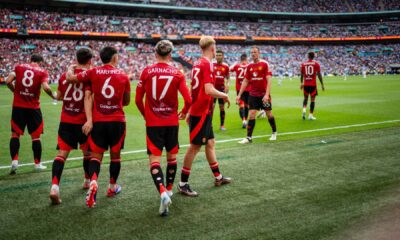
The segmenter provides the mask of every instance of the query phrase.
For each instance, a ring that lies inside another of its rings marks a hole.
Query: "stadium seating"
[[[0,9],[0,29],[18,29],[22,27],[28,30],[84,31],[99,32],[116,32],[132,34],[193,35],[234,36],[246,36],[291,37],[319,37],[380,36],[387,36],[400,35],[400,21],[357,23],[315,24],[293,23],[280,22],[276,21],[270,22],[240,22],[193,20],[169,19],[160,17],[156,19],[152,18],[124,17],[120,16],[94,15],[71,13],[48,12],[36,10],[22,11],[7,9]]]
[[[378,44],[376,45],[345,45],[340,46],[336,45],[308,46],[303,45],[299,46],[260,46],[262,52],[264,56],[271,64],[275,75],[282,70],[286,75],[290,72],[296,75],[299,73],[299,65],[305,58],[307,51],[312,50],[317,52],[317,57],[322,65],[322,70],[324,74],[342,75],[345,70],[350,74],[360,74],[362,66],[366,66],[370,73],[384,73],[390,70],[390,64],[397,64],[400,57],[400,44],[388,44],[386,45]],[[129,73],[133,73],[133,78],[138,79],[140,73],[147,64],[151,64],[155,60],[152,45],[143,43],[121,42],[95,41],[51,40],[41,40],[37,39],[27,40],[7,39],[1,39],[0,55],[3,57],[0,60],[0,68],[4,74],[9,73],[15,64],[28,60],[31,52],[42,52],[49,70],[51,81],[56,81],[61,74],[70,65],[74,58],[74,53],[77,48],[84,46],[90,47],[95,50],[98,50],[104,46],[111,45],[116,46],[119,50],[121,58],[120,67]],[[248,46],[227,44],[217,46],[225,52],[226,57],[225,61],[230,65],[237,61],[241,53],[250,51]],[[175,46],[176,49],[175,54],[182,53],[189,59],[196,59],[200,54],[197,44],[181,44]],[[95,65],[100,63],[98,54],[96,54]],[[175,62],[178,67],[188,72],[183,66]]]
[[[165,4],[187,7],[212,8],[223,9],[254,10],[260,11],[283,12],[324,12],[328,13],[337,12],[359,12],[376,11],[400,9],[400,4],[394,0],[346,0],[342,1],[332,0],[317,0],[313,1],[299,0],[272,0],[268,1],[260,0],[245,1],[237,0],[193,0],[189,1],[185,0],[175,0]],[[159,4],[161,3],[145,0],[119,0],[119,2],[126,2],[148,4]],[[112,1],[116,2],[116,0],[106,0],[108,1]]]

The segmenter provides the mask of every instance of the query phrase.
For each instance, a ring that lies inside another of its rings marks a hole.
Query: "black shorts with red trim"
[[[218,103],[219,105],[223,105],[225,103],[224,100],[225,99],[220,98],[214,98],[213,102],[214,100],[214,105],[216,103],[217,99],[218,99]]]
[[[87,151],[89,146],[88,143],[88,137],[83,133],[82,128],[83,124],[74,124],[70,123],[60,122],[58,133],[58,139],[57,150],[59,150],[70,151],[77,148],[79,142],[80,149],[86,151]]]
[[[13,107],[12,110],[11,127],[11,131],[23,136],[25,127],[27,127],[28,131],[28,132],[32,137],[33,138],[39,138],[40,136],[43,132],[43,124],[44,126],[43,120],[42,113],[40,109],[33,109],[27,108]]]
[[[249,91],[244,91],[241,96],[240,100],[245,104],[248,105],[249,103]],[[237,91],[237,96],[239,93],[239,91]]]
[[[315,86],[304,86],[303,91],[305,96],[311,95],[309,96],[314,97],[318,95],[317,87]]]
[[[177,154],[179,150],[178,134],[179,130],[179,126],[155,126],[153,127],[146,127],[146,131],[147,153],[150,155],[161,156],[164,146],[166,151],[172,154]]]
[[[93,128],[91,133],[89,137],[89,146],[91,151],[97,153],[104,153],[109,147],[111,152],[118,152],[123,149],[126,132],[126,122],[93,122]]]
[[[268,103],[264,104],[262,100],[263,98],[264,97],[260,97],[252,96],[250,94],[249,99],[249,109],[252,110],[261,110],[270,111],[272,110],[272,106],[271,97]]]
[[[200,117],[198,116],[191,116],[189,117],[190,137],[190,142],[191,144],[200,145],[205,145],[210,139],[214,139],[214,136],[212,124],[212,120],[211,116],[208,114]]]

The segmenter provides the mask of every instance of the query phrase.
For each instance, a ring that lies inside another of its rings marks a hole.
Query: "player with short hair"
[[[240,62],[233,65],[230,69],[231,72],[235,72],[236,76],[236,92],[238,96],[243,81],[245,77],[245,72],[248,64],[247,59],[247,54],[243,53],[240,58]],[[242,128],[246,128],[247,124],[247,121],[249,110],[248,100],[250,87],[249,85],[244,91],[238,104],[239,104],[239,115],[242,121]]]
[[[91,158],[89,166],[89,176],[91,180],[89,189],[86,198],[86,203],[88,207],[93,207],[96,202],[96,196],[98,188],[97,180],[99,175],[101,163],[103,158],[104,152],[110,149],[110,177],[109,186],[107,192],[107,197],[112,197],[121,192],[121,186],[116,182],[119,176],[121,165],[121,158],[120,153],[123,146],[126,133],[126,121],[123,106],[129,105],[130,101],[130,82],[128,77],[124,71],[118,68],[118,53],[116,48],[107,46],[100,50],[100,57],[103,65],[77,74],[74,73],[74,66],[69,67],[67,74],[67,80],[73,82],[86,82],[91,84],[94,99],[93,114],[93,128],[88,140],[91,153]]]
[[[221,50],[217,50],[216,53],[216,62],[217,63],[213,64],[214,68],[213,70],[215,74],[215,87],[218,91],[227,93],[228,95],[230,83],[230,74],[229,67],[226,63],[222,62],[224,61],[224,52]],[[225,131],[226,129],[224,125],[225,119],[225,111],[224,107],[225,103],[224,99],[220,98],[218,98],[218,102],[220,111],[220,130]],[[214,98],[214,108],[217,101],[217,98]]]
[[[155,48],[157,63],[153,65],[146,67],[143,71],[136,89],[136,104],[146,122],[146,132],[147,152],[149,156],[150,164],[150,172],[161,199],[159,214],[162,216],[167,216],[169,212],[168,206],[172,203],[171,198],[173,185],[177,169],[177,156],[179,149],[178,137],[179,125],[179,120],[184,120],[191,105],[191,99],[184,75],[178,69],[168,64],[172,60],[173,43],[167,40],[161,40],[156,44]],[[160,164],[162,152],[164,147],[167,153],[166,184],[164,184],[164,176]],[[178,92],[180,92],[184,99],[184,107],[178,114]],[[145,96],[145,104],[142,103]]]
[[[304,96],[303,104],[302,119],[305,120],[306,116],[306,112],[308,99],[309,95],[311,99],[309,115],[308,119],[311,120],[317,120],[313,115],[314,110],[315,106],[315,99],[318,94],[317,89],[317,85],[316,78],[318,75],[318,78],[321,83],[321,87],[323,91],[325,90],[323,81],[320,69],[320,64],[314,60],[315,56],[315,52],[308,52],[308,61],[301,64],[301,70],[300,83],[301,81],[300,89],[303,90]]]
[[[213,98],[222,98],[230,107],[230,102],[227,94],[216,90],[214,86],[214,76],[212,60],[215,56],[216,42],[211,36],[202,36],[199,42],[202,52],[202,57],[195,62],[192,69],[192,80],[191,85],[192,105],[190,109],[188,120],[190,131],[190,145],[185,155],[181,175],[181,180],[178,186],[179,192],[185,195],[195,197],[199,194],[192,190],[188,182],[193,161],[203,145],[205,145],[206,158],[215,178],[214,186],[218,186],[230,183],[232,179],[221,175],[219,168],[219,164],[216,159],[215,148],[215,143],[211,117],[213,105]]]
[[[82,188],[88,189],[90,184],[89,173],[90,154],[87,139],[92,127],[92,104],[93,104],[91,88],[89,83],[71,83],[66,80],[66,73],[63,73],[58,82],[57,99],[63,101],[60,124],[58,131],[58,142],[57,146],[58,152],[56,157],[53,162],[52,171],[52,184],[49,196],[52,204],[60,204],[61,202],[59,190],[59,186],[65,162],[71,150],[77,149],[78,143],[83,154],[84,183]],[[74,73],[77,74],[91,68],[91,60],[93,56],[92,51],[87,48],[80,48],[76,53],[77,64]]]
[[[15,174],[18,167],[18,156],[20,145],[19,137],[25,133],[23,132],[26,126],[32,139],[32,147],[34,158],[34,168],[39,171],[47,168],[41,164],[42,145],[41,144],[40,137],[43,132],[43,122],[42,113],[40,107],[40,100],[41,87],[51,98],[55,99],[48,83],[48,71],[41,67],[44,61],[43,57],[38,54],[32,54],[30,63],[15,65],[14,72],[10,73],[6,80],[6,83],[8,87],[14,94],[11,123],[10,153],[12,161],[10,174]]]
[[[270,125],[272,129],[272,134],[270,140],[277,140],[277,131],[276,126],[275,119],[272,113],[272,102],[270,94],[271,86],[271,78],[272,74],[268,62],[260,58],[260,51],[258,47],[251,47],[251,54],[253,62],[248,65],[246,69],[246,74],[239,93],[237,97],[236,101],[239,102],[242,95],[249,84],[251,86],[249,100],[249,106],[250,110],[249,115],[249,119],[247,127],[247,137],[240,141],[239,143],[243,144],[247,144],[252,142],[252,134],[255,127],[255,119],[257,111],[261,110],[265,110]]]

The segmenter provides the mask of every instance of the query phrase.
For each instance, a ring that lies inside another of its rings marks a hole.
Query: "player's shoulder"
[[[225,68],[229,68],[229,65],[225,62],[222,63],[222,64]]]
[[[260,59],[260,64],[269,66],[269,63],[264,59]]]

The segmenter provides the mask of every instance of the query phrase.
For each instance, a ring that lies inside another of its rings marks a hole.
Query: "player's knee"
[[[120,159],[120,152],[110,152],[110,158],[113,159]]]
[[[42,146],[40,140],[41,139],[32,139],[32,150],[35,151],[40,151],[42,150]]]
[[[59,150],[57,156],[60,156],[64,158],[65,159],[68,157],[69,153],[69,151],[61,150]]]
[[[14,132],[11,134],[11,138],[18,138],[19,140],[20,136],[18,133]]]

